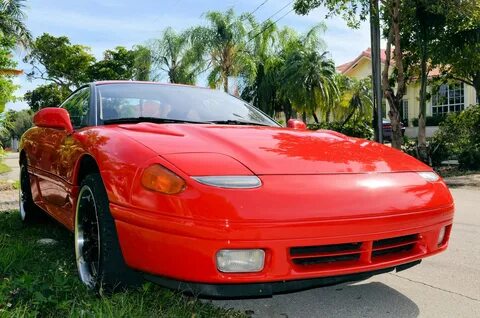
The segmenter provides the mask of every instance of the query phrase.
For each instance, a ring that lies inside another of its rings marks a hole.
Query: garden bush
[[[440,166],[442,161],[450,159],[450,154],[445,144],[439,141],[435,136],[431,138],[427,138],[427,154],[429,159],[429,163],[434,167]],[[417,139],[410,139],[405,137],[404,143],[402,146],[402,150],[406,153],[410,155],[419,159],[418,146]]]
[[[426,125],[427,126],[438,126],[445,120],[447,116],[444,114],[439,115],[429,116],[425,117]],[[418,118],[414,118],[412,121],[412,125],[415,127],[418,127]]]
[[[336,131],[340,133],[344,134],[348,136],[355,137],[372,140],[374,136],[374,132],[372,128],[368,124],[364,123],[348,123],[344,124],[340,122],[322,122],[318,124],[309,124],[308,127],[311,130],[326,129]]]
[[[442,148],[441,152],[449,159],[459,159],[460,169],[467,169],[469,170],[480,169],[480,105],[469,107],[460,113],[448,115],[440,125],[439,129],[433,137],[434,141]]]

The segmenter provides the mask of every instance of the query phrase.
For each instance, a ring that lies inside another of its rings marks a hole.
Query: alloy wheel
[[[97,213],[97,207],[92,190],[88,186],[84,186],[81,190],[78,199],[75,222],[75,245],[76,261],[81,281],[89,288],[95,288],[99,272],[100,248],[100,237]]]

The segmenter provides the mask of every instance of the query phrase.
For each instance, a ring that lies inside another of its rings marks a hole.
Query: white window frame
[[[446,114],[452,112],[459,112],[465,109],[465,86],[463,82],[459,82],[454,84],[442,84],[439,89],[438,92],[432,95],[431,104],[431,116]],[[442,89],[447,91],[441,92]],[[441,96],[446,94],[446,96]]]

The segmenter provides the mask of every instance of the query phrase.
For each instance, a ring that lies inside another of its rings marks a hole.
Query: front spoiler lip
[[[386,273],[393,271],[399,272],[420,264],[422,260],[417,260],[412,262],[391,267],[370,271],[344,275],[317,278],[261,283],[214,284],[187,282],[149,274],[144,274],[145,279],[165,287],[191,295],[217,299],[246,298],[253,298],[270,297],[275,294],[279,294],[293,292],[310,289],[318,287],[334,285],[346,282],[352,282],[367,279],[375,275]]]

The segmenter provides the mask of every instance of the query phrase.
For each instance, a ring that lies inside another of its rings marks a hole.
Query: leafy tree
[[[104,53],[104,58],[90,65],[86,77],[88,81],[109,80],[135,80],[140,78],[147,79],[150,71],[149,58],[149,51],[144,47],[139,47],[129,50],[122,46],[118,46],[113,50],[106,50]],[[147,56],[146,59],[142,54]]]
[[[454,79],[474,87],[476,91],[477,103],[480,104],[480,3],[475,0],[467,0],[461,1],[449,0],[442,0],[450,2],[450,7],[455,6],[455,10],[449,10],[445,13],[446,19],[446,24],[445,31],[440,35],[439,40],[435,42],[432,51],[432,59],[435,64],[440,64],[446,79]]]
[[[428,162],[428,153],[426,135],[426,107],[428,96],[427,92],[428,76],[430,71],[437,66],[431,59],[435,44],[438,42],[442,33],[447,32],[446,28],[446,15],[449,10],[454,9],[452,6],[454,0],[441,0],[434,2],[426,0],[403,0],[402,15],[401,43],[404,50],[405,61],[410,70],[410,74],[415,78],[420,78],[420,93],[419,100],[420,104],[418,122],[418,155],[423,161]]]
[[[402,0],[382,0],[382,16],[384,31],[387,40],[386,47],[386,60],[382,74],[382,86],[384,94],[384,98],[388,101],[390,108],[388,115],[391,121],[392,127],[392,146],[400,150],[403,142],[403,138],[401,132],[401,118],[402,100],[406,90],[406,85],[408,80],[406,67],[404,59],[404,51],[401,44],[401,25],[402,18],[401,14]],[[319,6],[325,6],[328,10],[328,16],[337,15],[342,15],[349,25],[356,28],[361,20],[365,20],[369,13],[370,1],[380,1],[377,0],[296,0],[294,7],[297,13],[304,14]],[[389,76],[394,73],[394,77]]]
[[[260,34],[253,39],[253,45],[250,55],[255,61],[256,66],[252,69],[254,73],[247,77],[246,85],[242,91],[242,98],[253,103],[257,107],[273,117],[277,111],[285,111],[287,119],[290,118],[291,112],[288,111],[291,107],[284,97],[282,98],[281,90],[280,72],[284,62],[280,55],[283,49],[279,37],[279,33],[276,24],[268,20],[257,26],[255,31]],[[283,109],[285,104],[288,109]]]
[[[287,56],[285,63],[284,77],[287,86],[286,90],[294,108],[305,113],[310,113],[314,118],[316,123],[320,122],[316,115],[316,110],[320,107],[326,115],[326,121],[328,121],[328,114],[338,94],[338,89],[334,80],[335,74],[335,65],[333,61],[326,56],[326,53],[320,53],[314,50],[300,49]]]
[[[64,36],[56,37],[44,32],[44,34],[35,39],[32,45],[31,50],[24,60],[32,66],[32,70],[26,75],[30,78],[35,79],[42,79],[46,81],[55,83],[65,89],[72,90],[89,81],[89,73],[91,65],[95,62],[95,58],[90,52],[88,47],[76,44],[71,44],[70,40]]]
[[[24,22],[25,18],[24,7],[24,0],[0,0],[0,38],[6,37],[7,38],[12,38],[18,43],[22,45],[27,46],[31,41],[31,37],[30,33],[26,27]]]
[[[321,38],[320,33],[324,31],[325,26],[321,24],[314,26],[307,34],[301,35],[289,28],[278,30],[272,22],[268,21],[257,27],[257,33],[251,55],[256,67],[251,68],[254,73],[252,79],[242,93],[242,97],[253,102],[258,107],[272,115],[279,111],[284,111],[287,120],[293,115],[293,111],[299,111],[313,116],[318,123],[316,112],[320,111],[328,118],[333,102],[337,97],[337,88],[334,80],[335,72],[333,61],[327,58],[323,50],[325,45]]]
[[[33,114],[30,110],[26,110],[18,111],[10,110],[5,112],[0,121],[2,128],[1,132],[3,141],[7,141],[13,138],[20,138],[26,130],[32,127],[33,123],[32,120]]]
[[[13,72],[9,72],[17,65],[11,58],[11,51],[13,48],[15,43],[13,39],[11,38],[0,37],[0,113],[4,111],[6,103],[15,100],[14,93],[18,86],[14,84],[12,80],[12,76]]]
[[[357,28],[360,22],[366,20],[369,14],[369,10],[370,0],[296,0],[294,4],[294,8],[297,13],[304,15],[309,13],[313,9],[322,6],[327,8],[328,12],[326,16],[327,18],[333,16],[338,15],[344,18],[344,19],[350,27]],[[381,2],[388,1],[386,0]]]
[[[372,83],[370,78],[367,78],[359,80],[354,78],[350,78],[344,75],[338,74],[335,80],[336,80],[339,90],[340,96],[332,111],[333,118],[338,121],[341,121],[343,126],[350,122],[359,123],[371,122],[372,119],[373,109]]]
[[[205,62],[203,57],[204,53],[204,42],[200,41],[202,29],[200,28],[190,29],[184,32],[178,33],[170,27],[165,29],[159,39],[152,40],[149,46],[152,53],[153,68],[159,73],[166,73],[170,82],[172,83],[195,84],[197,77],[205,68]]]
[[[34,90],[26,92],[24,96],[24,99],[27,103],[32,111],[36,112],[40,109],[46,107],[58,106],[70,95],[70,90],[58,85],[54,83],[43,85],[37,86]]]
[[[152,53],[150,49],[145,46],[139,45],[135,47],[135,72],[134,76],[136,80],[146,81],[150,80],[150,75],[152,67]]]
[[[229,77],[241,75],[242,73],[253,74],[248,68],[254,67],[254,63],[249,54],[246,46],[253,36],[255,36],[253,26],[255,23],[253,17],[249,14],[244,14],[238,17],[232,8],[226,12],[210,11],[204,14],[210,26],[197,28],[196,32],[203,35],[199,37],[204,39],[212,68],[208,76],[208,82],[210,87],[215,87],[222,85],[225,92],[228,92],[229,82]]]

